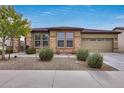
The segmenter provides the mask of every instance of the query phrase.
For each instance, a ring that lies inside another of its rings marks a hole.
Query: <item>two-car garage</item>
[[[81,47],[90,51],[91,52],[114,52],[118,50],[118,33],[116,32],[100,30],[88,29],[84,29],[81,36]]]
[[[113,51],[112,47],[113,43],[113,39],[111,38],[85,38],[84,40],[83,38],[81,44],[82,48],[86,49],[92,52],[112,52]]]

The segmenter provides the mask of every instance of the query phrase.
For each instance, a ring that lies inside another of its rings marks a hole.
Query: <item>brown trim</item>
[[[45,33],[49,33],[49,31],[41,31],[43,30],[36,31],[32,30],[31,33],[38,33],[36,32],[43,33],[41,32]]]
[[[49,31],[58,31],[56,32],[61,31],[66,31],[64,30],[69,31],[82,31],[82,29],[49,29]]]
[[[62,30],[71,31],[76,31],[74,30],[79,31],[81,31],[85,28],[77,27],[51,27],[47,29],[50,30],[56,30],[60,31],[60,30],[64,31]]]
[[[120,34],[122,32],[111,32],[113,31],[109,32],[91,32],[93,31],[89,32],[91,31],[87,32],[83,32],[82,30],[82,34]]]
[[[77,27],[48,27],[46,28],[32,28],[32,32],[49,32],[50,30],[61,31],[59,30],[64,31],[62,30],[71,31],[81,31],[85,28]]]

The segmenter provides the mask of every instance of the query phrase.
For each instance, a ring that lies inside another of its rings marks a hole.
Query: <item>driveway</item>
[[[103,87],[108,88],[110,87],[114,88],[118,87],[120,88],[124,88],[124,71],[67,71],[49,70],[0,70],[0,88],[99,88]]]
[[[102,54],[104,55],[104,63],[105,63],[121,71],[124,71],[124,54],[118,53],[106,53]]]

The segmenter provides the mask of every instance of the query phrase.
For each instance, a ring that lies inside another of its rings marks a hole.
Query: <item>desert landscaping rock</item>
[[[12,59],[9,61],[1,61],[0,64],[0,70],[88,70],[99,71],[97,70],[104,71],[111,71],[115,70],[113,71],[117,70],[112,67],[105,64],[102,65],[104,66],[100,69],[95,69],[88,67],[87,62],[77,62],[76,58],[68,57],[69,58],[65,58],[57,57],[59,58],[54,58],[50,61],[44,62],[39,60],[39,58],[35,57],[21,57],[13,59]]]

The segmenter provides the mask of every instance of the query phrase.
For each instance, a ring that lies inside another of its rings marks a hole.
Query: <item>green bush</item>
[[[49,48],[42,48],[39,53],[39,57],[41,61],[50,61],[53,57],[53,50]]]
[[[2,50],[0,48],[0,55],[2,55]]]
[[[35,54],[36,53],[36,49],[34,48],[29,48],[27,49],[26,50],[26,54]]]
[[[13,53],[13,48],[11,47],[7,47],[6,49],[6,53]]]
[[[95,54],[93,54],[88,57],[88,65],[93,68],[101,68],[103,63],[103,56],[97,53]]]
[[[84,61],[86,61],[89,55],[89,51],[87,50],[82,49],[78,49],[76,54],[77,60]]]

